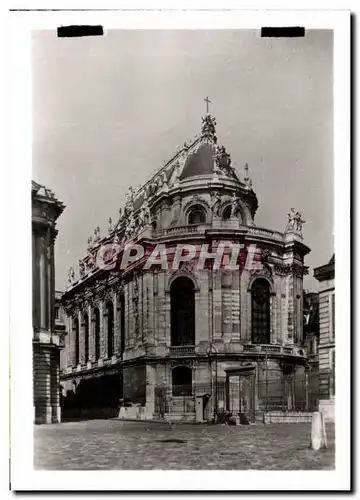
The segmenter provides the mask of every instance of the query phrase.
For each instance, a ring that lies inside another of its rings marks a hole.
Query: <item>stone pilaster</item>
[[[107,358],[107,313],[105,300],[102,300],[100,304],[100,358],[103,359]]]
[[[166,319],[165,306],[166,302],[165,293],[165,271],[158,272],[158,293],[155,300],[156,328],[156,338],[159,343],[165,343],[166,335]]]
[[[46,256],[46,245],[44,236],[40,236],[39,241],[40,279],[40,329],[44,331],[48,329],[48,299],[47,295],[48,289],[48,283],[47,274],[48,268]]]
[[[76,366],[76,321],[77,311],[75,311],[71,319],[71,329],[70,346],[70,350],[71,366]]]
[[[209,342],[209,331],[208,308],[208,298],[209,290],[208,275],[208,271],[205,269],[199,271],[196,277],[199,285],[199,290],[195,292],[195,340],[196,346],[200,342]]]
[[[146,364],[146,413],[153,415],[155,411],[155,396],[156,378],[157,374],[156,373],[156,369],[155,365]]]
[[[230,271],[223,271],[221,274],[221,293],[222,319],[222,323],[223,341],[226,343],[230,342],[231,338],[232,330],[232,275]]]
[[[240,286],[241,286],[239,273],[237,271],[233,271],[232,274],[232,333],[231,337],[232,341],[236,342],[240,342],[240,309],[241,299]]]
[[[89,360],[93,362],[96,361],[95,346],[96,325],[95,322],[95,306],[94,308],[90,305],[88,306],[89,324]]]
[[[213,340],[219,339],[222,339],[222,333],[223,335],[222,326],[223,326],[222,321],[222,300],[221,277],[221,271],[216,269],[213,273],[213,281],[214,285],[213,290],[213,304],[214,324]]]
[[[113,346],[113,354],[116,355],[120,354],[120,333],[121,335],[120,328],[120,303],[118,293],[114,290],[112,297],[113,301],[114,317],[114,323],[113,327],[114,331],[113,338],[114,345]]]
[[[125,326],[125,348],[129,348],[131,344],[130,343],[131,334],[130,329],[131,323],[130,325],[129,316],[130,316],[129,311],[129,304],[130,300],[129,293],[129,287],[127,284],[124,288],[124,298],[125,314],[125,318],[124,322]]]
[[[78,317],[79,321],[79,364],[82,364],[81,365],[85,363],[85,330],[84,315],[82,309],[79,313]]]

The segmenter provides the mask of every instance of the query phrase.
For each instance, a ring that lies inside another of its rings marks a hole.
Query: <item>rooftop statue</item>
[[[206,138],[209,139],[215,143],[217,142],[216,131],[215,126],[216,128],[216,119],[209,115],[205,115],[207,116],[202,117],[202,122],[201,135]]]
[[[288,214],[288,220],[287,225],[285,229],[285,233],[292,232],[297,234],[302,235],[302,227],[305,222],[306,221],[302,219],[302,213],[300,212],[296,212],[294,208],[291,208],[290,212]]]

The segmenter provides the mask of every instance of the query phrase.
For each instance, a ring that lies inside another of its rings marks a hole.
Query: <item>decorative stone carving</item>
[[[128,220],[126,224],[124,235],[124,240],[125,242],[131,239],[132,239],[136,232],[137,226],[135,218],[133,214],[134,213],[131,213]]]
[[[232,218],[236,218],[241,210],[241,205],[239,197],[234,193],[232,194],[231,205],[231,213],[230,217]]]
[[[263,264],[263,268],[261,269],[254,269],[250,270],[249,274],[251,278],[256,277],[267,277],[271,279],[272,279],[272,271],[270,266],[266,264]]]
[[[134,200],[135,194],[133,189],[130,185],[128,192],[125,196],[125,199],[124,216],[126,220],[133,212],[134,210]]]
[[[295,208],[291,208],[290,212],[288,215],[288,220],[287,225],[285,229],[285,233],[293,232],[302,236],[302,226],[305,222],[306,221],[302,219],[302,213],[300,212],[295,212]]]
[[[288,220],[287,225],[285,229],[285,232],[290,232],[294,230],[295,229],[296,217],[296,213],[294,208],[291,208],[290,213],[288,213]]]
[[[88,244],[87,248],[88,252],[90,251],[93,245],[92,237],[91,235],[88,239],[87,244]]]
[[[100,240],[100,230],[99,226],[97,226],[94,231],[94,240],[92,241],[97,242]]]
[[[177,162],[175,164],[175,171],[174,180],[174,184],[177,184],[179,182],[180,178],[180,164],[181,163]]]
[[[271,255],[271,251],[268,249],[262,249],[261,254],[261,262],[264,264],[269,262],[269,258]]]
[[[167,191],[168,190],[168,186],[167,173],[166,171],[163,171],[161,175],[162,177],[162,189],[163,191]]]
[[[96,254],[94,253],[89,252],[87,261],[86,262],[86,266],[89,271],[92,271],[96,266]]]
[[[110,235],[113,230],[112,218],[110,217],[109,216],[108,223],[108,232]]]
[[[308,274],[308,268],[304,266],[301,266],[297,264],[275,264],[274,266],[274,270],[276,274],[283,276],[289,275],[290,274],[294,274],[299,277],[303,277],[304,275]]]
[[[220,217],[221,202],[221,198],[218,192],[212,192],[211,195],[211,209],[213,217]]]
[[[210,140],[215,143],[217,142],[216,131],[216,119],[210,115],[205,115],[207,116],[202,117],[202,122],[201,133],[203,137]]]
[[[178,366],[185,366],[191,368],[193,368],[193,360],[189,359],[171,359],[170,361],[170,365],[172,369]]]
[[[297,212],[296,215],[296,232],[301,235],[302,233],[302,226],[305,222],[306,221],[302,219],[302,214],[301,212]]]
[[[74,283],[76,280],[75,272],[73,268],[74,267],[70,267],[68,274],[68,280],[70,284]]]
[[[250,189],[252,188],[252,181],[250,177],[249,176],[249,169],[248,164],[246,161],[244,168],[245,172],[244,179],[244,183],[247,188]]]
[[[79,274],[81,280],[85,275],[85,263],[81,260],[79,260]]]

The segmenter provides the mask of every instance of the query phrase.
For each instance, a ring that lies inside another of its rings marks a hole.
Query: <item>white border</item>
[[[11,287],[10,294],[12,393],[12,490],[134,490],[213,490],[251,489],[314,490],[348,489],[350,465],[349,444],[350,375],[349,371],[350,333],[349,298],[349,222],[350,108],[349,104],[350,72],[350,25],[348,12],[290,11],[167,12],[131,12],[12,12],[7,26],[10,54],[11,81],[9,85],[7,146],[9,167],[6,174],[7,196],[6,203],[13,211],[9,226],[11,246]],[[263,26],[290,26],[299,25],[314,29],[334,28],[335,108],[335,210],[336,284],[337,296],[336,305],[337,329],[341,334],[341,342],[338,341],[336,357],[338,367],[336,396],[337,438],[336,471],[289,471],[227,471],[161,471],[67,472],[33,471],[32,438],[33,433],[31,347],[31,292],[30,219],[31,111],[30,29],[55,29],[62,24],[102,24],[105,29],[142,29],[200,29],[259,28]],[[13,203],[14,189],[20,202]]]

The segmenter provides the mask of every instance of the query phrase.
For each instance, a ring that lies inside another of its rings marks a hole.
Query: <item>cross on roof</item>
[[[211,102],[208,97],[208,95],[204,100],[206,103],[206,112],[208,115],[209,111],[209,105]]]

